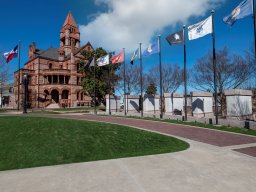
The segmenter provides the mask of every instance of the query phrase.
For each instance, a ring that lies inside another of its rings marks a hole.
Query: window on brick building
[[[49,64],[49,69],[52,69],[52,63]]]
[[[80,64],[78,62],[76,66],[77,66],[77,72],[81,71],[80,70]]]

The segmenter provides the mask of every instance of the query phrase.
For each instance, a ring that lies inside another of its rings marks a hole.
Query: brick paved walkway
[[[202,128],[197,128],[189,126],[158,122],[150,121],[143,120],[139,119],[123,118],[111,116],[104,116],[82,115],[54,115],[43,115],[49,117],[54,117],[71,118],[83,120],[90,120],[100,122],[105,122],[118,124],[131,126],[141,128],[152,131],[156,131],[161,133],[168,134],[185,138],[217,146],[221,147],[228,146],[245,144],[256,143],[256,137],[253,137],[244,135],[218,131]],[[38,116],[42,116],[42,115],[35,115]]]
[[[256,147],[249,147],[247,148],[235,149],[235,151],[239,151],[238,152],[246,154],[252,156],[256,157]]]

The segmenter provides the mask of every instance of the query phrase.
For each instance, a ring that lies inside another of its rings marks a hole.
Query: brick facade
[[[73,107],[79,105],[87,105],[91,103],[91,98],[85,95],[84,95],[81,83],[84,74],[79,71],[79,66],[78,64],[81,57],[81,51],[83,50],[92,51],[93,49],[89,42],[80,48],[80,33],[75,21],[71,13],[68,14],[60,33],[60,48],[50,48],[46,50],[42,50],[37,48],[34,42],[29,46],[29,61],[24,64],[24,69],[14,72],[14,89],[15,101],[21,108],[23,101],[24,89],[22,83],[22,79],[25,73],[29,78],[28,103],[30,108],[45,108],[51,104],[57,104],[61,107]],[[20,82],[18,82],[19,76],[20,72]]]

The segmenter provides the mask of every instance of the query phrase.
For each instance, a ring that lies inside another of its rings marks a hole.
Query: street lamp
[[[27,74],[24,74],[23,78],[24,92],[23,108],[23,112],[24,114],[27,113],[27,102],[28,88],[28,78]]]

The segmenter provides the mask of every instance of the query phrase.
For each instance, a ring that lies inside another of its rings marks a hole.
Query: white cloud
[[[186,23],[191,16],[200,16],[205,15],[207,10],[208,11],[219,3],[225,0],[214,0],[216,1],[208,0],[95,0],[95,4],[99,6],[104,4],[109,10],[105,13],[99,14],[96,18],[87,25],[80,25],[81,39],[83,43],[90,41],[95,48],[100,46],[110,51],[118,51],[123,49],[121,48],[126,48],[129,52],[136,48],[139,42],[144,44],[148,44],[153,36],[162,31],[167,26],[174,26],[179,22]]]

